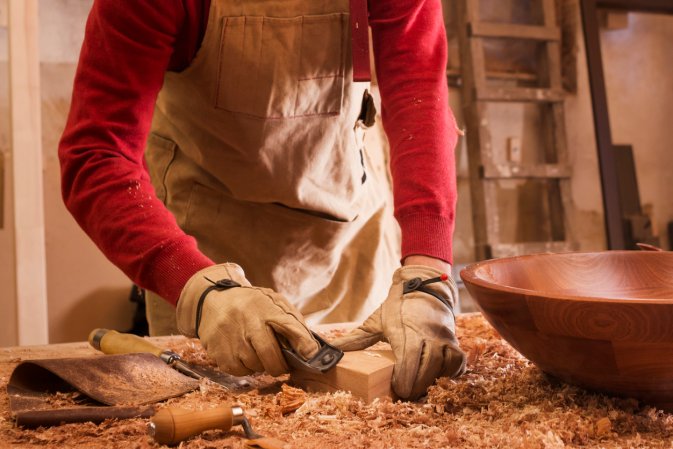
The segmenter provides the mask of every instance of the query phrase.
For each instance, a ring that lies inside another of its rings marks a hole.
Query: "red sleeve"
[[[144,164],[144,150],[157,95],[162,85],[165,71],[173,65],[184,63],[184,57],[174,51],[177,37],[196,20],[195,10],[202,10],[203,2],[198,0],[173,0],[158,2],[151,0],[136,0],[124,3],[111,0],[96,0],[90,12],[76,76],[70,113],[59,147],[62,178],[62,192],[65,204],[80,225],[110,260],[119,267],[136,283],[176,303],[183,286],[195,272],[213,263],[198,250],[194,239],[180,229],[172,215],[156,196]]]
[[[382,101],[382,119],[391,147],[391,166],[396,217],[402,230],[402,257],[416,254],[430,256],[452,263],[452,243],[457,195],[454,150],[457,140],[455,120],[448,106],[448,90],[446,78],[447,44],[440,0],[370,0],[370,15],[377,75]]]

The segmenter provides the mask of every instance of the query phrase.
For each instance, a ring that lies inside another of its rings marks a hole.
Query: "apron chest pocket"
[[[344,86],[344,77],[348,32],[347,15],[342,13],[282,18],[248,16],[223,18],[215,104],[219,109],[259,118],[286,118],[316,115],[336,115],[340,113]]]

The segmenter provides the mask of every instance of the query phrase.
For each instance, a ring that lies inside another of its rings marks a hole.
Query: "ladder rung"
[[[492,79],[522,82],[536,82],[538,79],[538,75],[529,72],[493,71],[490,70],[485,73],[486,79]],[[460,84],[462,76],[459,70],[452,68],[448,68],[446,74],[450,79],[457,80],[456,84]]]
[[[561,32],[559,27],[550,27],[504,23],[482,22],[473,22],[468,25],[468,32],[470,36],[477,37],[507,38],[536,40],[547,41],[560,41]]]
[[[573,246],[570,242],[564,241],[550,241],[548,242],[535,242],[513,243],[504,243],[492,244],[490,245],[491,257],[495,258],[506,257],[529,254],[570,252],[574,250]]]
[[[565,96],[562,89],[536,88],[514,87],[496,87],[488,86],[477,90],[477,99],[482,101],[505,102],[542,102],[546,103],[555,102],[562,102]]]
[[[490,179],[530,178],[555,179],[571,178],[571,171],[569,166],[562,164],[548,164],[526,165],[510,163],[499,164],[486,162],[483,167],[483,179]]]

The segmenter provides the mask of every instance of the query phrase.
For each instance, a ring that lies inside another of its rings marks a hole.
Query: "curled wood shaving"
[[[306,402],[306,393],[301,389],[292,387],[283,383],[281,392],[278,394],[277,399],[281,414],[286,415],[295,411],[301,407]]]
[[[600,419],[595,423],[595,436],[600,437],[607,436],[610,432],[612,428],[612,423],[608,417],[604,417]]]

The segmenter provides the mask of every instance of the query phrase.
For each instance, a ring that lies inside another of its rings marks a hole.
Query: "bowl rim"
[[[673,298],[669,299],[659,298],[612,298],[597,296],[587,296],[556,294],[553,296],[546,296],[537,291],[493,283],[477,276],[476,273],[482,266],[503,263],[512,260],[543,256],[548,257],[571,255],[589,255],[611,253],[636,254],[648,254],[653,255],[644,257],[661,257],[660,254],[670,254],[666,257],[673,257],[669,251],[612,250],[604,251],[587,251],[552,253],[536,253],[484,260],[473,263],[468,265],[460,271],[460,276],[465,284],[473,284],[483,288],[487,288],[502,292],[513,293],[526,296],[543,298],[547,300],[561,300],[572,301],[609,303],[630,304],[658,304],[673,305]]]

